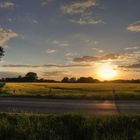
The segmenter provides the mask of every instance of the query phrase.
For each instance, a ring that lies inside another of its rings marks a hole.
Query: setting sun
[[[98,70],[98,76],[101,78],[105,80],[109,80],[114,78],[117,74],[117,72],[114,68],[114,67],[109,64],[104,64],[106,65],[102,65]]]

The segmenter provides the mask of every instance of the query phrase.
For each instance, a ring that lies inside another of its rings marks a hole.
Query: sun
[[[98,72],[98,76],[102,79],[106,80],[110,80],[114,78],[117,74],[117,72],[114,68],[114,67],[109,64],[105,64],[103,65],[99,68],[97,74]]]

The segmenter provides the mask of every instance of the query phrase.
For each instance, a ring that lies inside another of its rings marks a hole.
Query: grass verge
[[[131,115],[109,116],[99,117],[89,116],[85,116],[78,114],[74,114],[54,115],[50,115],[28,114],[13,114],[1,113],[0,116],[0,139],[5,140],[139,140],[140,138],[140,115]]]

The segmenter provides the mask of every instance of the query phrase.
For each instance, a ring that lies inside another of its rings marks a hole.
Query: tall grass
[[[0,116],[0,139],[3,140],[140,140],[140,116],[138,115],[129,116],[125,115],[119,116],[97,117],[87,117],[80,115],[71,114],[59,115],[39,115],[19,114],[21,115],[15,114],[7,114],[1,113]]]

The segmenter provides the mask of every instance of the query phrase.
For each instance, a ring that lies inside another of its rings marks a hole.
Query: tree
[[[73,77],[69,79],[70,84],[71,83],[75,83],[76,82],[76,78],[74,77]]]
[[[4,55],[4,51],[3,47],[0,46],[0,60]]]
[[[61,82],[64,83],[68,83],[69,82],[69,78],[68,77],[64,77]]]
[[[87,78],[85,77],[81,77],[76,81],[79,83],[87,83]]]
[[[91,77],[81,77],[76,81],[79,83],[96,83],[100,81],[96,79],[94,79]]]
[[[28,72],[25,76],[24,78],[26,78],[24,79],[30,82],[38,81],[37,80],[38,78],[37,73],[32,72]]]
[[[3,47],[0,46],[0,60],[4,55],[4,51]],[[1,89],[5,84],[6,83],[0,83],[0,91]]]

